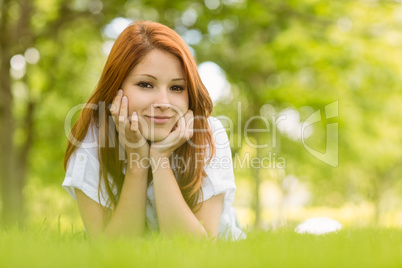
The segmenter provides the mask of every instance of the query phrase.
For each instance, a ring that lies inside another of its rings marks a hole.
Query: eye
[[[144,82],[139,82],[137,85],[142,88],[152,88],[152,85],[150,83]]]
[[[184,90],[184,87],[183,86],[175,85],[171,87],[172,92],[173,91],[177,91],[180,92]]]

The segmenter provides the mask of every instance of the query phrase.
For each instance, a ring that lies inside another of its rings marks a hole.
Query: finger
[[[194,122],[194,118],[193,111],[191,110],[187,110],[189,111],[185,114],[186,126],[187,129],[193,129]]]
[[[118,127],[119,131],[124,131],[124,133],[130,129],[127,118],[128,108],[128,100],[126,96],[123,96],[122,99],[120,106],[120,110],[118,114]]]
[[[185,139],[188,140],[192,138],[193,137],[194,129],[192,127],[188,127],[186,130],[185,135]]]
[[[136,141],[134,145],[136,149],[137,148],[144,146],[147,142],[147,141],[143,136],[139,128],[139,117],[136,111],[134,111],[131,117],[131,130],[133,133],[137,142]]]
[[[117,127],[116,128],[119,133],[119,128],[117,119],[119,111],[120,111],[120,106],[123,93],[122,89],[118,90],[117,94],[114,98],[111,105],[110,110],[110,112],[112,116],[113,121]]]
[[[123,121],[127,118],[128,114],[128,100],[127,96],[123,96],[121,103],[121,105],[119,115],[119,120],[121,120],[120,117],[123,117]]]
[[[123,91],[121,90],[119,90],[117,94],[113,100],[110,109],[110,111],[113,116],[115,116],[119,113],[120,109],[120,105],[123,94]]]
[[[187,140],[191,138],[192,137],[193,129],[193,125],[194,119],[193,112],[190,110],[188,110],[184,116],[185,122],[185,129],[184,138]]]
[[[172,144],[176,144],[178,142],[184,137],[185,131],[185,121],[184,117],[181,117],[176,124],[177,125],[174,129],[168,136],[164,141],[165,141],[165,143],[166,147],[170,147]]]
[[[178,124],[179,124],[178,130],[180,134],[179,136],[182,137],[185,135],[186,127],[186,121],[184,117],[181,117],[179,120]]]
[[[178,126],[178,122],[176,122],[171,131],[172,132],[176,130]]]
[[[186,134],[186,140],[188,140],[192,138],[193,136],[193,134],[194,132],[192,128],[190,130],[189,128]]]
[[[138,130],[138,116],[136,112],[137,111],[134,111],[131,118],[131,131],[137,132]]]

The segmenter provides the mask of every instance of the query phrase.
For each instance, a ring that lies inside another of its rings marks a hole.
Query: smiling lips
[[[156,124],[164,124],[168,122],[171,118],[172,117],[164,116],[144,116],[152,122]]]

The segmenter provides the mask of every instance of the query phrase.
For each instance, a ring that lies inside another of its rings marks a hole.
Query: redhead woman
[[[212,117],[212,101],[197,72],[197,66],[187,46],[177,33],[160,23],[142,21],[128,26],[117,39],[110,53],[96,88],[71,131],[64,161],[66,175],[63,186],[76,201],[87,233],[90,237],[103,236],[140,236],[148,230],[168,234],[184,234],[211,239],[221,238],[229,240],[244,238],[244,233],[237,226],[233,203],[235,187],[231,154],[227,135],[220,121]]]

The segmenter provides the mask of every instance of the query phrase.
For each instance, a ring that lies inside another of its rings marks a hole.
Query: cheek
[[[135,109],[139,114],[143,110],[142,107],[146,105],[146,100],[144,100],[141,96],[141,94],[131,94],[133,93],[125,95],[128,97],[129,107],[129,114],[131,115],[134,111]]]
[[[139,112],[138,110],[139,106],[138,108],[138,101],[137,103],[136,99],[132,99],[134,98],[130,99],[129,100],[129,116],[130,114],[131,116],[135,109],[138,113]]]
[[[184,95],[179,97],[181,98],[177,98],[175,102],[177,103],[175,105],[184,113],[186,113],[188,111],[189,107],[189,101],[188,94],[182,94]]]
[[[142,95],[134,85],[127,82],[122,84],[123,95],[127,97],[128,99],[128,106],[129,104],[128,111],[128,115],[131,116],[135,109],[139,114],[141,109],[141,104],[143,107],[145,102],[143,93]]]

